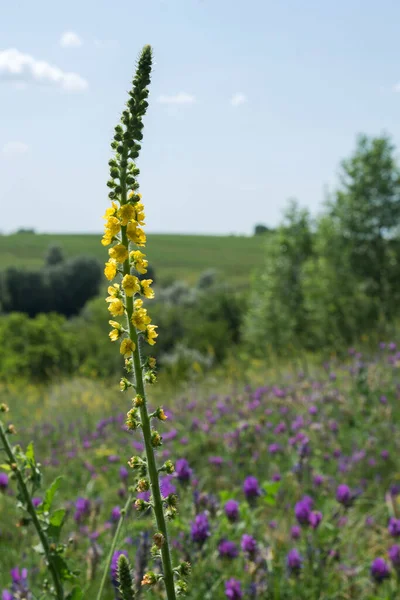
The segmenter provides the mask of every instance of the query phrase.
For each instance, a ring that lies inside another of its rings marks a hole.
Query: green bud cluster
[[[119,591],[122,597],[122,600],[134,600],[135,596],[131,571],[130,565],[128,560],[125,555],[121,554],[118,559],[117,570],[117,577],[119,584]]]

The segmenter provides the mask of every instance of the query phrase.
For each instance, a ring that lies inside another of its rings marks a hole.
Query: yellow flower
[[[120,316],[124,314],[124,306],[122,300],[118,298],[110,298],[112,299],[107,299],[108,305],[108,309],[110,312],[112,316],[117,317],[115,316]]]
[[[150,298],[154,298],[154,290],[150,288],[151,284],[152,284],[153,280],[149,279],[147,280],[143,280],[140,282],[141,286],[141,292],[145,297]]]
[[[101,238],[101,243],[103,246],[107,246],[111,244],[113,240],[112,236],[111,236],[108,231],[106,234],[105,233],[102,239]]]
[[[121,223],[117,217],[112,216],[107,219],[107,220],[105,224],[105,236],[109,236],[113,237],[117,235],[120,231],[121,227]]]
[[[135,345],[133,341],[129,338],[124,338],[121,343],[120,349],[120,353],[125,357],[130,355],[134,352],[135,348]]]
[[[111,286],[109,286],[107,290],[110,297],[118,297],[120,293],[120,285],[117,283],[116,283]]]
[[[115,260],[119,263],[123,263],[128,257],[129,256],[127,248],[122,244],[118,244],[109,249],[109,254],[111,258]]]
[[[132,324],[138,329],[141,331],[144,331],[151,321],[151,317],[147,314],[147,310],[143,308],[139,308],[133,312],[131,319]]]
[[[143,300],[139,298],[134,301],[134,309],[137,310],[141,308],[142,308],[143,304]]]
[[[148,262],[148,261],[145,256],[141,251],[137,250],[138,251],[132,251],[130,254],[130,258],[135,268],[140,274],[144,274],[147,272]]]
[[[142,202],[137,202],[134,206],[136,211],[136,215],[135,219],[138,223],[139,225],[143,225],[145,224],[144,220],[145,222],[144,206]]]
[[[117,264],[115,260],[114,259],[110,259],[109,261],[105,263],[105,266],[104,273],[107,279],[110,281],[116,276],[117,272]]]
[[[114,328],[110,331],[109,336],[112,342],[117,341],[122,334],[122,326],[118,322],[111,320],[110,319],[109,324]]]
[[[125,226],[134,218],[135,214],[135,208],[130,204],[126,204],[121,206],[118,212],[118,214],[121,220],[121,225]]]
[[[156,359],[153,357],[148,357],[148,364],[151,369],[154,369],[156,365]]]
[[[151,345],[153,345],[156,343],[154,339],[158,337],[158,333],[154,330],[158,327],[154,325],[148,325],[146,329],[145,336],[146,341]]]
[[[131,297],[136,293],[140,291],[140,287],[138,278],[136,276],[130,275],[125,275],[122,280],[122,286],[124,289],[127,296]]]
[[[116,213],[118,209],[118,205],[113,200],[112,203],[112,207],[106,209],[103,219],[107,219],[110,217],[115,216]]]
[[[127,235],[130,241],[141,247],[145,246],[146,240],[146,236],[144,232],[138,225],[136,222],[130,222],[127,226]]]

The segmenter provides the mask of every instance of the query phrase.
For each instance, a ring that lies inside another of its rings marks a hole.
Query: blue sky
[[[275,226],[288,199],[294,197],[316,214],[323,200],[325,186],[334,186],[339,161],[353,150],[357,132],[377,135],[385,131],[392,134],[396,143],[400,143],[400,92],[395,89],[400,80],[400,3],[395,0],[338,0],[334,3],[309,0],[111,0],[16,0],[2,1],[0,24],[0,202],[3,208],[0,228],[4,233],[22,226],[50,232],[100,231],[107,198],[109,143],[126,96],[139,49],[147,42],[154,46],[155,64],[142,153],[138,163],[141,169],[141,189],[146,206],[148,230],[153,232],[250,233],[256,221]]]

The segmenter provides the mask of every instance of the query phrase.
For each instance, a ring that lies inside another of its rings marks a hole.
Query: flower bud
[[[139,407],[143,405],[144,400],[142,396],[140,395],[136,395],[133,400],[133,404],[135,407]]]
[[[137,484],[137,488],[136,488],[138,492],[145,492],[149,490],[150,486],[148,480],[144,479],[140,479]]]
[[[1,412],[5,413],[9,411],[9,407],[4,403],[0,404],[0,412]]]
[[[133,385],[130,381],[123,377],[120,381],[120,390],[122,391],[126,391],[128,388],[133,386]]]
[[[141,426],[141,422],[138,418],[138,413],[137,409],[132,409],[127,413],[126,424],[127,428],[132,431],[137,429]]]
[[[153,535],[153,539],[155,544],[158,549],[161,549],[165,541],[164,535],[162,533],[158,532]]]
[[[134,502],[135,509],[139,512],[143,512],[149,508],[151,506],[150,503],[142,499],[136,499],[135,504]]]
[[[162,445],[162,438],[160,434],[156,431],[152,431],[151,436],[151,442],[153,447],[158,447]]]
[[[147,585],[155,585],[157,582],[157,577],[155,573],[151,571],[147,573],[146,573],[143,578],[141,584],[142,586]]]

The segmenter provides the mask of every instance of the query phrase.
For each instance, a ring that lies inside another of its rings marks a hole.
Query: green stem
[[[96,599],[100,600],[102,596],[107,579],[109,576],[109,572],[110,566],[112,559],[119,537],[124,519],[127,512],[129,508],[133,501],[133,496],[130,494],[119,519],[110,548],[110,549],[104,569],[103,574],[98,593]]]
[[[5,451],[11,464],[15,465],[12,472],[16,475],[21,493],[24,498],[27,511],[31,518],[43,548],[46,559],[47,565],[52,577],[55,589],[57,600],[64,600],[64,592],[62,583],[60,579],[58,571],[53,561],[53,556],[45,533],[42,528],[34,507],[22,474],[17,463],[17,459],[14,454],[5,432],[1,423],[0,424],[0,436],[3,443]]]
[[[161,549],[162,562],[163,566],[164,582],[168,600],[176,600],[173,571],[166,523],[159,481],[159,476],[156,462],[154,449],[151,441],[151,424],[147,408],[147,404],[144,386],[138,335],[134,326],[131,320],[133,312],[133,297],[126,296],[126,308],[130,339],[135,343],[135,350],[133,354],[133,358],[136,392],[139,395],[143,398],[143,403],[140,408],[141,421],[147,461],[147,465],[151,488],[154,511],[158,530],[164,536],[164,542]],[[121,204],[126,203],[126,169],[122,169],[120,181],[122,190],[121,195]],[[121,233],[122,242],[129,251],[129,242],[126,232],[126,227],[121,227]],[[124,275],[130,275],[130,265],[129,258],[124,262],[123,269]],[[122,155],[122,162],[126,160],[127,152],[127,148]]]

